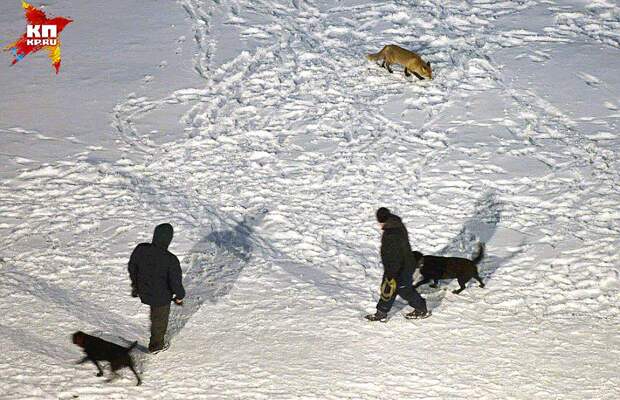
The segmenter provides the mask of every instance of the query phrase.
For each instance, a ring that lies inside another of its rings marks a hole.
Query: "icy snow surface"
[[[119,0],[98,3],[62,0],[46,2],[49,11],[78,21],[63,33],[63,68],[55,78],[44,56],[32,56],[0,74],[0,176],[0,297],[0,398],[13,399],[594,399],[619,399],[620,189],[618,151],[620,147],[620,5],[611,0],[567,1],[370,1],[180,0],[176,2],[145,2],[142,10]],[[130,297],[126,263],[134,245],[150,239],[154,225],[171,221],[177,232],[170,249],[181,259],[188,296],[184,308],[173,307],[170,350],[155,356],[139,357],[144,384],[137,388],[129,371],[111,383],[96,377],[93,365],[74,365],[82,353],[68,338],[78,328],[123,343],[148,341],[148,308]],[[487,287],[472,283],[460,296],[451,293],[458,283],[444,280],[439,289],[419,288],[434,312],[432,318],[411,322],[401,316],[409,307],[397,302],[387,324],[364,322],[363,315],[374,310],[382,268],[378,259],[379,231],[373,215],[378,206],[387,206],[405,219],[413,248],[432,254],[471,256],[479,239],[487,243],[487,255],[479,267]],[[390,42],[412,49],[433,63],[433,81],[405,77],[401,66],[391,74],[364,58]],[[3,39],[19,35],[23,25],[18,2],[4,1],[0,7]],[[95,34],[78,22],[107,18]]]

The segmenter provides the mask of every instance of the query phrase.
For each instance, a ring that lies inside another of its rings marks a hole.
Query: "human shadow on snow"
[[[501,218],[501,204],[494,192],[488,191],[476,203],[474,214],[464,223],[462,228],[457,235],[436,254],[443,256],[460,256],[472,259],[478,250],[478,243],[488,243],[495,233]],[[418,288],[418,292],[426,299],[429,310],[439,307],[447,295],[449,281],[440,281],[439,287],[435,288],[425,285]],[[495,257],[487,253],[478,265],[479,273],[485,283],[489,280],[499,267],[515,255],[512,254],[506,257]],[[401,301],[397,302],[394,308],[399,311],[407,305]],[[419,271],[415,271],[414,282],[420,280]],[[473,281],[468,284],[478,286],[477,282]],[[426,254],[423,249],[413,248]]]
[[[200,223],[207,217],[215,227],[205,233],[201,240],[194,244],[182,261],[183,273],[183,283],[187,293],[183,306],[172,305],[166,339],[169,340],[180,332],[189,320],[201,307],[207,301],[214,304],[222,297],[227,295],[234,286],[241,272],[250,260],[253,250],[253,229],[262,221],[268,210],[263,209],[253,214],[245,216],[242,221],[235,224],[216,209],[204,204],[199,204],[200,209],[197,213],[200,217]],[[115,167],[105,160],[90,158],[86,162],[99,168],[100,173],[122,176],[131,182],[131,187],[141,198],[144,202],[153,208],[168,211],[168,205],[162,206],[161,199],[153,195],[159,192],[160,188],[146,176],[138,175],[124,169]],[[180,213],[176,218],[186,222],[194,228],[197,222],[193,214]],[[181,189],[165,198],[190,198]],[[181,208],[199,206],[189,201]],[[123,336],[117,337],[125,344],[132,342]],[[216,227],[225,227],[219,231]]]
[[[169,339],[177,335],[184,327],[189,320],[201,307],[206,301],[214,305],[231,291],[242,271],[249,261],[253,253],[252,234],[254,229],[262,220],[266,214],[267,210],[261,210],[259,213],[246,217],[230,230],[212,231],[195,244],[184,259],[182,263],[188,263],[189,267],[184,274],[184,285],[187,295],[183,306],[172,307],[167,338]]]

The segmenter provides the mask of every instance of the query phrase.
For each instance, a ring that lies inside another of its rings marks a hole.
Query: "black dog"
[[[477,266],[484,256],[484,244],[479,244],[479,252],[474,260],[469,260],[464,258],[452,257],[445,257],[425,255],[417,251],[412,252],[416,263],[420,268],[420,272],[423,279],[413,286],[416,288],[432,280],[435,282],[429,286],[436,288],[440,279],[457,279],[460,286],[460,288],[452,292],[458,294],[465,289],[466,283],[473,278],[479,282],[481,287],[485,286],[478,273]]]
[[[78,364],[84,363],[89,360],[95,364],[99,371],[98,376],[103,376],[103,371],[98,361],[109,361],[112,371],[116,375],[116,371],[124,367],[129,367],[135,375],[138,381],[137,385],[140,385],[142,382],[140,377],[136,371],[133,361],[129,353],[137,345],[137,341],[132,344],[129,348],[126,348],[80,331],[73,333],[73,343],[83,348],[86,355]]]

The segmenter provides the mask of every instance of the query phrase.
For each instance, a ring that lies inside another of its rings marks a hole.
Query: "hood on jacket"
[[[390,214],[388,218],[384,223],[383,226],[383,230],[395,229],[399,229],[404,228],[404,226],[400,217],[396,215],[392,214]]]
[[[165,223],[157,226],[155,229],[153,237],[152,244],[159,248],[166,250],[170,244],[172,240],[173,236],[173,227],[169,223]]]

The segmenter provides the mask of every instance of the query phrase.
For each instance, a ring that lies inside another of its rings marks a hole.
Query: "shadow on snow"
[[[477,201],[474,214],[466,221],[458,234],[445,246],[436,255],[449,256],[457,256],[461,254],[468,258],[473,258],[478,250],[478,243],[488,243],[494,235],[501,218],[501,204],[494,192],[487,192]],[[434,288],[424,285],[418,288],[418,292],[427,300],[428,308],[432,310],[440,306],[448,292],[448,283],[440,280],[440,287]],[[515,255],[514,253],[506,257],[489,256],[488,252],[478,265],[480,275],[485,283],[489,280],[499,267]],[[397,310],[404,308],[406,304],[400,301],[393,306]],[[414,282],[420,280],[418,270],[414,276]],[[478,283],[472,280],[470,284],[477,287]]]
[[[224,231],[214,231],[208,234],[193,246],[183,261],[189,264],[189,268],[184,272],[184,284],[187,294],[187,298],[182,307],[172,306],[171,314],[167,336],[171,338],[177,335],[191,318],[205,302],[215,304],[232,290],[240,274],[251,258],[253,247],[251,238],[254,227],[260,223],[266,214],[264,210],[256,214],[245,218],[230,230]]]

